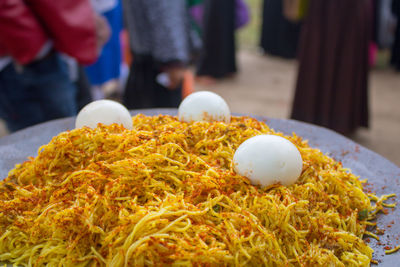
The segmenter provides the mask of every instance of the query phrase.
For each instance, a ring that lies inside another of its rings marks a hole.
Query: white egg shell
[[[186,122],[203,121],[223,121],[229,124],[231,117],[230,110],[227,104],[224,99],[220,96],[212,92],[206,91],[200,91],[191,94],[184,99],[181,103],[178,110],[178,114],[179,120]]]
[[[86,126],[92,128],[96,128],[98,123],[101,123],[106,125],[110,125],[114,123],[121,124],[127,129],[132,129],[133,125],[132,118],[128,110],[121,104],[117,102],[110,100],[99,100],[90,103],[85,106],[78,114],[75,123],[75,128],[80,128]]]
[[[301,174],[302,170],[302,158],[300,153],[296,146],[288,140],[282,137],[274,135],[260,135],[251,138],[242,143],[235,152],[233,159],[235,172],[250,179],[252,184],[266,186],[277,183],[287,186],[295,183]]]

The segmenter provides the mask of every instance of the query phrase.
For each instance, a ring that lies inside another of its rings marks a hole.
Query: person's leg
[[[169,89],[155,82],[156,99],[157,107],[168,108],[178,108],[182,100],[182,82],[177,88],[173,89]]]
[[[13,64],[11,64],[0,72],[0,116],[6,123],[7,127],[10,132],[13,132],[41,122],[44,120],[42,110],[39,101],[35,95],[31,95],[23,72],[17,72]]]
[[[82,66],[78,66],[78,78],[76,82],[74,83],[77,89],[77,106],[79,110],[83,108],[84,106],[93,101],[93,98],[91,94],[90,87],[91,87],[90,83]]]
[[[154,85],[155,77],[152,57],[148,55],[139,55],[133,53],[134,59],[131,66],[129,75],[123,97],[123,104],[129,109],[139,109],[152,108],[156,107],[156,98]]]
[[[34,65],[27,66],[26,68],[31,80],[31,93],[36,95],[40,103],[43,113],[44,121],[77,115],[77,91],[76,87],[69,78],[67,67],[58,54],[54,53]]]
[[[223,78],[237,71],[235,53],[235,38],[234,34],[235,14],[235,0],[220,0],[216,1],[212,0],[206,0],[204,3],[204,20],[203,47],[198,61],[197,72],[197,76],[207,76],[206,82],[213,82],[209,77],[216,78]],[[203,79],[199,79],[200,82]]]

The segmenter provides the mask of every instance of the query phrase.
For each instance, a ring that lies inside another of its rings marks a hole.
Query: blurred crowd
[[[237,73],[235,32],[247,25],[252,15],[245,0],[76,0],[1,0],[0,5],[0,118],[4,120],[10,132],[53,119],[76,115],[83,106],[92,101],[103,98],[111,98],[120,101],[130,109],[165,107],[177,107],[183,98],[194,90],[193,83],[212,86],[218,80],[231,77]],[[296,58],[300,61],[291,118],[324,126],[344,134],[351,134],[360,127],[368,127],[368,75],[370,67],[375,64],[377,51],[381,49],[391,49],[391,65],[400,72],[400,26],[396,25],[400,14],[400,0],[264,0],[262,11],[262,29],[260,33],[260,47],[264,53],[290,59]]]

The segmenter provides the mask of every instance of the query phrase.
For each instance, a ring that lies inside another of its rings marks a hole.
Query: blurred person
[[[395,36],[395,40],[393,45],[392,48],[391,65],[400,72],[400,0],[393,0],[392,5],[392,11],[393,15],[397,17],[397,24]]]
[[[291,118],[323,126],[344,134],[352,134],[359,127],[368,127],[368,75],[369,69],[368,62],[369,44],[372,32],[370,16],[371,11],[370,0],[323,0],[310,0],[308,15],[303,25],[299,51],[299,68],[296,89],[293,104]]]
[[[79,110],[89,103],[93,101],[93,98],[91,92],[91,85],[88,79],[83,66],[80,64],[73,58],[65,54],[61,54],[61,57],[66,64],[68,68],[68,72],[70,80],[73,83],[77,90],[76,95],[77,110]]]
[[[91,85],[83,66],[79,65],[78,64],[77,72],[77,76],[75,80],[73,80],[75,87],[76,85],[77,91],[76,99],[77,103],[77,110],[80,110],[85,106],[94,100],[94,99],[91,92]]]
[[[297,57],[297,51],[299,36],[300,36],[301,22],[294,22],[287,19],[283,14],[283,0],[264,0],[262,18],[262,28],[260,45],[264,53],[289,59]]]
[[[48,0],[1,0],[0,5],[0,117],[5,120],[8,128],[12,132],[38,123],[53,119],[75,115],[77,111],[77,90],[70,79],[67,65],[60,55],[61,52],[75,58],[81,63],[87,64],[92,62],[97,58],[99,50],[107,38],[107,32],[104,19],[95,15],[88,0],[73,1],[61,0],[56,1]]]
[[[215,79],[223,78],[237,73],[236,56],[235,29],[236,0],[204,0],[203,29],[202,33],[203,45],[198,61],[197,70],[197,81],[204,84],[211,84],[215,82]]]
[[[203,22],[204,4],[203,6],[204,0],[187,0],[187,3],[191,20],[192,27],[201,35]]]
[[[98,99],[118,94],[120,73],[122,61],[120,35],[122,28],[122,9],[120,0],[91,0],[92,5],[96,12],[106,18],[111,29],[111,35],[107,43],[103,47],[100,55],[97,61],[93,64],[86,67],[85,70],[92,86],[92,92],[95,99]]]
[[[132,109],[162,107],[178,107],[182,99],[182,84],[187,65],[190,61],[192,52],[199,48],[200,40],[191,27],[189,17],[186,0],[171,0],[167,1],[149,0],[123,0],[123,8],[125,20],[130,39],[130,45],[133,56],[133,60],[123,98],[123,102],[127,108]]]
[[[392,1],[394,0],[376,0],[374,4],[374,40],[377,44],[380,49],[386,49],[391,48],[394,42],[396,22],[396,18],[392,12],[391,8],[394,1],[395,3],[398,0]]]
[[[378,54],[379,50],[383,50],[390,49],[394,42],[394,38],[396,22],[396,18],[392,15],[391,8],[392,4],[392,0],[372,0],[372,20],[373,30],[372,39],[370,45],[370,56],[369,61],[371,67],[377,66],[378,60]]]

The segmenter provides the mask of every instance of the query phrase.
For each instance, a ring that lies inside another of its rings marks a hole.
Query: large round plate
[[[379,195],[394,193],[400,196],[400,168],[394,164],[377,154],[330,130],[309,124],[291,120],[277,119],[258,116],[251,116],[257,119],[265,122],[272,128],[285,134],[290,135],[294,132],[298,135],[309,141],[310,146],[317,148],[337,160],[342,162],[346,168],[350,168],[352,172],[360,177],[360,179],[367,179],[371,185],[370,188]],[[0,179],[4,179],[7,175],[8,171],[13,168],[16,163],[20,163],[26,160],[28,156],[36,156],[38,148],[43,145],[48,143],[53,137],[64,131],[73,129],[75,118],[66,118],[40,124],[26,129],[2,138],[0,138]],[[379,262],[379,266],[398,266],[400,261],[400,252],[388,255],[385,255],[385,246],[393,247],[400,244],[400,213],[398,208],[390,209],[388,215],[379,215],[377,222],[379,227],[385,229],[385,234],[380,236],[380,243],[385,245],[378,245],[376,241],[370,238],[370,246],[375,250],[373,258]],[[156,115],[161,114],[176,115],[177,109],[152,109],[150,110],[132,110],[131,114],[135,114],[142,113],[146,115]]]

